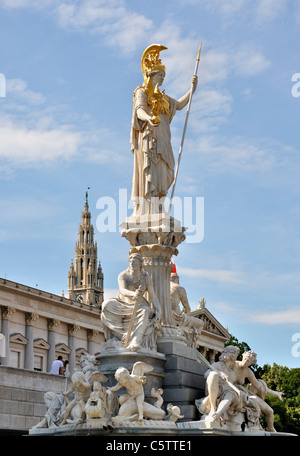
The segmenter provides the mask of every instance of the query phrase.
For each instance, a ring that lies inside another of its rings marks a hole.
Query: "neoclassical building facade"
[[[50,372],[53,361],[60,355],[69,362],[70,372],[74,371],[82,354],[99,352],[101,342],[104,340],[103,329],[100,319],[101,305],[103,301],[103,276],[101,264],[97,264],[97,246],[94,240],[94,231],[91,220],[87,196],[82,216],[82,222],[79,228],[78,239],[75,248],[75,270],[72,263],[68,276],[68,297],[60,296],[5,279],[0,279],[0,310],[2,342],[2,347],[0,360],[1,365],[44,372]]]

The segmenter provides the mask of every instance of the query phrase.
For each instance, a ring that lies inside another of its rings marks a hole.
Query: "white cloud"
[[[294,324],[300,324],[300,307],[292,307],[285,310],[273,311],[251,314],[249,316],[250,319],[255,322],[264,324],[269,325]]]
[[[194,278],[202,278],[208,280],[219,282],[233,283],[240,284],[244,283],[243,274],[238,271],[229,270],[223,269],[216,270],[210,269],[195,269],[182,267],[178,267],[179,275],[186,276]]]
[[[265,172],[270,170],[279,163],[277,156],[278,151],[283,150],[285,146],[276,145],[271,141],[266,140],[254,141],[244,137],[222,138],[217,139],[211,135],[200,136],[196,141],[190,141],[189,146],[190,150],[197,154],[201,153],[201,161],[207,157],[208,161],[205,168],[209,169],[213,172],[219,172],[254,171]]]
[[[225,121],[231,112],[233,99],[228,90],[218,90],[211,88],[200,88],[198,94],[193,98],[192,109],[192,114],[190,120],[189,126],[194,128],[196,132],[203,133],[212,132],[218,128],[219,124]]]
[[[17,78],[15,79],[8,79],[6,83],[7,97],[13,96],[17,101],[37,105],[41,104],[45,101],[45,97],[41,94],[33,91],[29,89],[26,82],[21,79]]]
[[[260,51],[258,51],[248,45],[242,45],[237,51],[233,51],[232,62],[233,68],[238,75],[245,76],[254,76],[262,72],[267,69],[270,65],[270,61],[267,60]]]
[[[64,28],[80,32],[85,32],[100,36],[102,41],[107,45],[111,47],[117,46],[126,55],[130,53],[140,46],[141,41],[146,40],[149,32],[153,32],[154,22],[143,15],[132,10],[124,0],[80,0],[75,2],[55,0],[0,0],[0,6],[11,9],[24,8],[29,8],[42,10],[53,15],[57,20],[59,25]]]
[[[286,290],[286,295],[290,294],[290,296],[294,294],[293,298],[296,298],[299,293],[300,289],[300,283],[299,279],[300,275],[300,270],[293,270],[279,273],[275,273],[270,271],[266,271],[257,269],[253,274],[249,274],[248,282],[250,286],[254,288],[261,289],[268,289],[273,291],[279,289]]]
[[[289,2],[289,0],[259,0],[257,5],[256,12],[256,16],[257,20],[259,23],[263,23],[271,21],[275,19],[282,13],[283,13],[287,6]]]
[[[8,9],[31,8],[45,8],[52,4],[54,0],[4,0],[0,0],[0,6],[1,6]]]
[[[221,15],[226,22],[230,24],[228,21],[235,19],[240,19],[241,15],[249,21],[251,20],[258,25],[275,20],[286,10],[290,0],[211,0],[209,1],[205,0],[200,0],[203,7],[209,12]],[[199,4],[199,0],[184,0],[186,2],[198,5]]]
[[[79,31],[86,31],[90,33],[101,35],[102,38],[110,47],[117,46],[126,54],[134,51],[139,44],[153,26],[153,22],[141,14],[132,11],[126,8],[126,3],[121,0],[112,0],[106,1],[100,0],[86,0],[76,4],[64,3],[58,3],[55,12],[60,26]]]
[[[62,160],[81,160],[84,156],[84,160],[93,163],[118,163],[126,159],[115,151],[116,145],[120,139],[114,131],[95,125],[84,115],[80,116],[70,110],[67,106],[45,103],[46,99],[41,93],[32,90],[28,87],[27,82],[18,78],[7,80],[7,96],[3,105],[3,112],[0,116],[0,147],[1,171],[8,172],[11,167],[33,167]]]
[[[70,159],[77,155],[79,151],[79,147],[82,143],[82,137],[80,133],[69,130],[67,127],[59,127],[48,130],[36,128],[29,128],[25,125],[21,125],[8,120],[3,119],[0,128],[0,158],[11,164],[19,165],[31,165],[54,161],[58,159]]]

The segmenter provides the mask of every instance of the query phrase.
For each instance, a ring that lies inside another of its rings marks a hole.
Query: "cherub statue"
[[[87,354],[85,354],[80,357],[79,362],[81,369],[85,376],[86,381],[91,384],[91,378],[94,372],[99,372],[98,367],[99,369],[100,362],[96,359],[95,355]],[[102,381],[106,381],[103,378]]]
[[[61,425],[63,425],[67,423],[71,413],[72,412],[75,423],[82,423],[85,417],[85,405],[88,399],[91,392],[91,385],[86,380],[83,372],[79,371],[76,371],[71,378],[73,384],[69,390],[63,393],[63,395],[65,398],[67,405],[63,418]],[[69,402],[68,396],[75,391],[74,398]]]
[[[153,367],[146,363],[142,362],[136,362],[133,366],[131,374],[125,367],[119,367],[115,373],[115,377],[118,382],[115,386],[108,388],[108,391],[113,392],[125,387],[128,393],[121,395],[119,399],[120,407],[118,416],[131,420],[143,420],[143,418],[156,419],[164,419],[165,413],[163,410],[145,402],[144,388],[143,386],[146,382],[146,378],[144,374],[153,370]]]

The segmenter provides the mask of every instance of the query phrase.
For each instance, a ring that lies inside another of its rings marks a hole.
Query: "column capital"
[[[16,311],[16,309],[8,306],[4,306],[1,308],[2,318],[9,320],[11,320],[10,319]]]
[[[99,331],[97,330],[92,329],[88,329],[87,332],[87,339],[90,340],[94,340],[95,338],[99,333]]]
[[[37,313],[29,312],[25,312],[25,320],[27,325],[33,325],[35,321],[39,318],[39,315]]]
[[[68,327],[68,332],[70,336],[76,336],[77,332],[79,331],[80,327],[79,325],[71,324],[69,324]]]
[[[55,330],[60,325],[60,321],[56,319],[48,318],[47,320],[47,324],[48,330]]]

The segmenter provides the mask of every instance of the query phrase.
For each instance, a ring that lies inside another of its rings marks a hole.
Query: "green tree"
[[[276,397],[267,396],[265,400],[272,408],[274,412],[274,417],[275,427],[277,431],[295,433],[300,435],[300,368],[290,368],[273,363],[273,366],[266,364],[260,369],[261,377],[267,384],[270,389],[273,389],[284,393],[283,400],[281,403]]]

